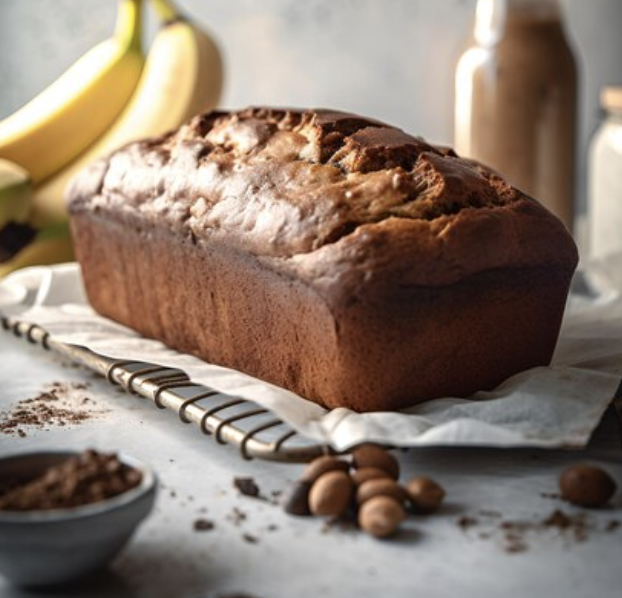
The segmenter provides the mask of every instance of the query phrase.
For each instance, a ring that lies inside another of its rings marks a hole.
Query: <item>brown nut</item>
[[[343,514],[348,508],[353,492],[353,484],[348,474],[342,471],[330,471],[319,477],[312,486],[309,495],[309,504],[311,512],[315,515],[320,516],[337,517]]]
[[[297,516],[307,516],[311,514],[309,506],[309,494],[311,487],[311,483],[304,480],[300,480],[295,482],[286,495],[283,502],[283,509],[289,514]]]
[[[564,470],[559,479],[559,486],[562,498],[574,504],[585,507],[594,508],[603,506],[609,501],[616,491],[616,483],[606,471],[598,467],[586,465],[575,465]]]
[[[357,487],[369,480],[374,479],[383,478],[387,478],[392,479],[390,475],[384,470],[376,467],[363,467],[359,469],[356,469],[351,475],[352,480]]]
[[[349,469],[349,463],[338,459],[335,457],[326,455],[317,458],[308,464],[303,473],[300,479],[313,483],[322,475],[330,471],[342,471],[347,472]]]
[[[395,533],[399,527],[405,516],[404,508],[393,498],[386,496],[376,496],[365,502],[359,510],[358,519],[359,526],[366,532],[378,538],[385,538]]]
[[[384,470],[396,481],[399,477],[399,465],[395,457],[379,446],[374,444],[363,444],[356,448],[352,453],[353,459],[353,466],[357,469],[368,467],[375,467]]]
[[[419,476],[411,479],[405,486],[408,497],[414,510],[419,513],[427,514],[436,511],[444,499],[445,491],[438,483],[431,479],[423,476]]]
[[[360,485],[357,491],[356,498],[358,505],[361,506],[367,501],[376,496],[388,496],[393,498],[402,505],[407,499],[407,491],[392,478],[384,477],[369,480]]]

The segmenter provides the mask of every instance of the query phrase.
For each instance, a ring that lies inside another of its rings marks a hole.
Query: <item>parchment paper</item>
[[[622,258],[621,254],[588,266],[575,277],[553,363],[550,367],[535,368],[513,376],[493,391],[477,393],[469,400],[448,397],[427,402],[403,412],[381,412],[358,414],[343,408],[328,411],[290,392],[232,370],[208,364],[198,359],[172,351],[157,341],[144,339],[132,331],[97,315],[88,304],[83,289],[79,267],[75,264],[31,268],[14,273],[0,283],[0,312],[41,325],[59,340],[84,346],[109,357],[148,361],[185,370],[194,381],[253,401],[265,407],[306,435],[331,444],[339,451],[363,441],[374,441],[403,446],[471,445],[505,447],[515,446],[580,448],[585,446],[622,379]]]

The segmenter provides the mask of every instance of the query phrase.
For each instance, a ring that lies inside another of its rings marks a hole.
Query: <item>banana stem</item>
[[[116,24],[115,33],[121,45],[139,52],[141,51],[142,25],[142,12],[143,0],[118,0],[117,20]]]
[[[174,4],[168,0],[150,0],[155,9],[159,17],[164,24],[180,20],[183,16]]]

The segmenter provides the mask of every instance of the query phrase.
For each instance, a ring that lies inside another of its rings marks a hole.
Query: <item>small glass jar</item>
[[[589,255],[593,258],[600,258],[613,253],[622,252],[622,87],[606,87],[601,90],[600,101],[605,117],[592,139],[589,152],[588,196],[589,242]]]

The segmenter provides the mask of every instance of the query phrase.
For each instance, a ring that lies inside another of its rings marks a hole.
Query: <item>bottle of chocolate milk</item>
[[[473,46],[462,55],[456,71],[455,147],[458,154],[478,160],[496,169],[515,186],[540,201],[572,230],[574,207],[576,131],[577,122],[577,76],[575,60],[564,31],[561,9],[557,0],[478,0]]]

